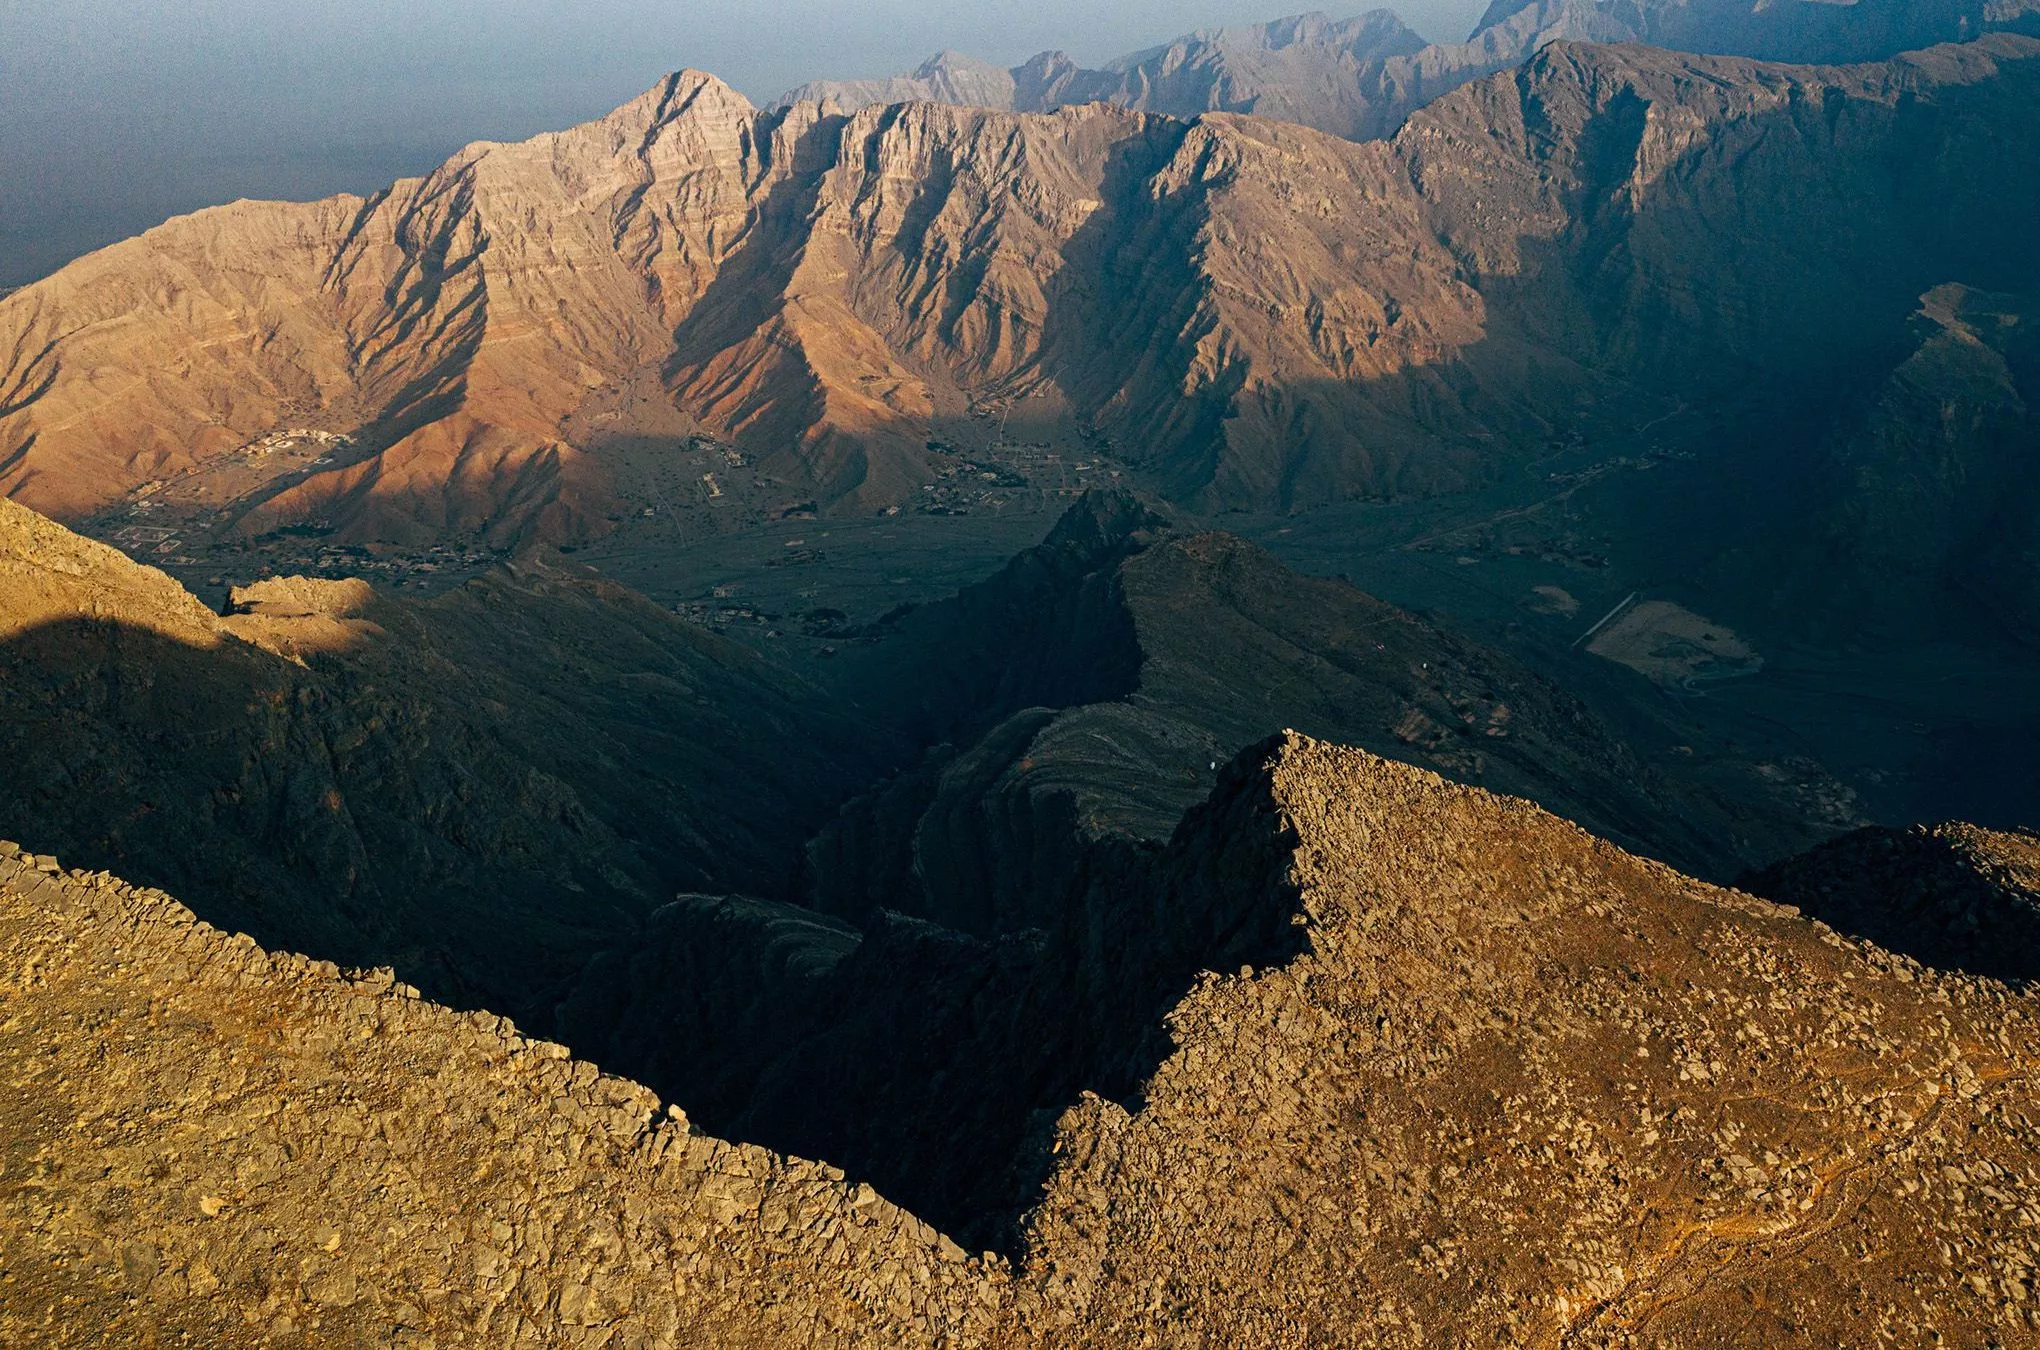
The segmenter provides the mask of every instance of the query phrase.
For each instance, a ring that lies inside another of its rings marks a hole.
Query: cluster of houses
[[[292,449],[303,443],[309,443],[328,450],[350,446],[355,443],[352,436],[342,433],[308,429],[291,429],[272,432],[244,446],[242,451],[250,458],[260,458],[279,451]]]

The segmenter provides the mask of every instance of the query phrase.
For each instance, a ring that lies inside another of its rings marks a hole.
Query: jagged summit
[[[2040,7],[2028,0],[1862,0],[1836,6],[1816,0],[1648,0],[1644,3],[1609,3],[1604,0],[1492,0],[1474,34],[1514,29],[1552,36],[1589,36],[1601,41],[1645,43],[1684,51],[1751,56],[1768,60],[1828,64],[1877,60],[1943,43],[1966,42],[1996,31],[2040,33]]]
[[[654,137],[660,129],[681,118],[713,113],[742,116],[755,111],[749,100],[711,73],[685,67],[671,72],[642,94],[589,125],[558,134],[569,138],[589,127],[604,127],[641,138]]]
[[[1089,552],[1146,542],[1150,537],[1175,527],[1176,516],[1166,505],[1145,499],[1130,490],[1090,490],[1059,517],[1044,542],[1044,548],[1071,547]]]
[[[1337,19],[1319,10],[1257,24],[1200,29],[1172,41],[1115,59],[1104,65],[1106,70],[1125,72],[1158,62],[1164,66],[1178,66],[1205,47],[1230,52],[1278,52],[1299,47],[1330,50],[1342,48],[1359,55],[1380,55],[1387,48],[1414,50],[1423,43],[1392,8],[1381,7],[1347,19]]]
[[[1415,109],[1465,83],[1524,60],[1555,41],[1644,43],[1676,50],[1815,64],[1868,61],[2002,31],[2040,34],[2040,8],[2031,0],[1863,0],[1842,5],[1799,0],[1770,4],[1741,0],[1620,4],[1584,0],[1494,0],[1465,42],[1429,44],[1386,7],[1340,21],[1318,10],[1251,26],[1204,29],[1086,70],[1060,51],[1043,52],[1006,71],[955,52],[942,52],[911,74],[880,80],[810,82],[777,98],[774,107],[810,100],[849,110],[870,104],[933,100],[1033,112],[1102,100],[1183,118],[1210,111],[1245,112],[1288,120],[1359,140],[1391,135]]]
[[[1045,51],[1006,71],[951,51],[940,54],[912,73],[882,80],[809,82],[778,97],[773,107],[813,101],[848,111],[876,103],[933,100],[1025,112],[1043,112],[1100,101],[1187,119],[1209,111],[1250,112],[1294,120],[1341,135],[1376,136],[1391,128],[1416,104],[1386,91],[1383,72],[1396,68],[1388,83],[1412,83],[1394,64],[1427,48],[1392,10],[1378,9],[1345,21],[1316,12],[1253,26],[1205,29],[1087,70],[1061,51]]]

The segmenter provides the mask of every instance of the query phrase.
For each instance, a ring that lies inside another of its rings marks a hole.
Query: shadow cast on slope
[[[699,634],[649,606],[534,579],[480,582],[420,607],[390,604],[369,611],[380,635],[357,651],[298,664],[227,636],[202,646],[130,624],[82,619],[41,624],[0,642],[0,838],[174,893],[209,922],[273,946],[352,966],[387,964],[439,1001],[507,1013],[539,1031],[578,969],[677,890],[715,886],[785,896],[799,882],[799,844],[884,757],[802,689],[730,644]]]
[[[1945,971],[1960,971],[2030,988],[2040,976],[2040,889],[2040,836],[2024,830],[1992,837],[1974,825],[1948,824],[1899,830],[1875,827],[1859,830],[1739,879],[1739,888],[1796,907],[1840,932]]]
[[[1075,881],[1046,907],[1057,915],[1050,927],[981,938],[886,912],[858,927],[810,911],[719,897],[686,897],[660,911],[630,943],[598,959],[560,1015],[560,1035],[604,1063],[686,1104],[690,1117],[713,1133],[832,1162],[968,1245],[1017,1252],[1022,1220],[1051,1172],[1054,1122],[1088,1090],[1137,1108],[1139,1090],[1170,1049],[1166,1017],[1203,971],[1284,963],[1300,951],[1295,892],[1288,879],[1291,836],[1272,800],[1259,749],[1241,755],[1206,805],[1191,811],[1165,850],[1116,840],[1093,845]]]
[[[548,772],[459,712],[460,689],[449,706],[410,704],[400,674],[376,672],[372,692],[229,638],[207,647],[134,626],[77,619],[26,630],[0,645],[0,759],[10,770],[0,801],[0,837],[175,894],[211,925],[346,967],[386,965],[440,1003],[502,1012],[678,1102],[716,1133],[838,1163],[960,1236],[1008,1248],[1050,1165],[1045,1143],[1054,1119],[1087,1088],[1129,1101],[1167,1048],[1164,1016],[1200,970],[1282,960],[1293,948],[1282,833],[1250,764],[1184,826],[1175,850],[1111,841],[1091,847],[1042,909],[1048,928],[980,939],[887,913],[862,928],[779,901],[689,897],[661,906],[676,878],[583,772],[556,761]],[[799,724],[754,723],[757,756],[791,754],[816,734]],[[778,811],[771,801],[728,801],[718,809],[739,816]],[[518,631],[497,614],[487,629],[513,645]],[[673,829],[714,831],[712,820],[675,818]]]
[[[837,1163],[961,1239],[1010,1249],[1052,1163],[1046,1146],[1055,1119],[1087,1089],[1130,1102],[1168,1047],[1165,1016],[1202,970],[1281,962],[1296,950],[1286,837],[1255,755],[1247,754],[1165,850],[1118,840],[1090,845],[1059,892],[1038,901],[1047,927],[982,939],[884,912],[861,927],[779,901],[690,896],[660,906],[661,868],[623,840],[571,785],[489,745],[445,710],[406,710],[398,698],[363,706],[326,678],[231,639],[209,648],[124,625],[80,620],[43,625],[0,645],[0,838],[173,893],[213,926],[344,966],[387,965],[438,1002],[501,1012],[677,1102],[713,1133]]]

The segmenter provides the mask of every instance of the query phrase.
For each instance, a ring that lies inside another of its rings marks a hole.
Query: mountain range
[[[1035,117],[919,103],[840,116],[811,103],[762,114],[710,77],[682,73],[603,121],[518,146],[471,146],[434,174],[367,200],[233,205],[171,222],[0,301],[0,491],[73,522],[177,502],[177,526],[216,543],[298,526],[359,542],[570,540],[599,534],[625,508],[619,448],[710,435],[749,459],[757,510],[880,511],[936,478],[995,407],[1043,417],[1198,510],[1295,509],[1347,498],[1463,490],[1514,472],[1557,436],[1622,434],[1686,405],[1774,416],[1765,394],[1815,408],[1833,385],[1890,366],[1926,291],[1952,283],[2023,295],[2035,285],[2022,225],[2033,213],[2035,41],[2005,36],[1865,67],[1807,70],[1633,48],[1561,45],[1430,105],[1389,142],[1359,146],[1288,124],[1214,113],[1190,124],[1093,105]],[[261,433],[294,424],[354,439],[311,464],[258,459]],[[697,479],[670,488],[689,506],[722,489]]]
[[[1256,26],[1204,30],[1088,69],[1056,50],[1005,69],[955,51],[940,52],[911,73],[881,79],[812,81],[780,95],[774,107],[814,101],[849,112],[865,106],[928,101],[1031,113],[1100,101],[1189,120],[1207,112],[1234,112],[1291,121],[1359,141],[1389,136],[1416,109],[1470,80],[1516,65],[1553,42],[1639,43],[1673,50],[1815,64],[1865,62],[1998,31],[2040,32],[2040,12],[2025,0],[1997,3],[1861,0],[1831,5],[1812,0],[1621,4],[1581,0],[1495,0],[1464,43],[1427,43],[1388,8],[1339,21],[1317,11]]]
[[[957,1017],[901,1016],[921,996],[842,933],[780,915],[679,903],[730,931],[684,967],[647,944],[641,990],[682,1006],[741,968],[771,1020],[749,1027],[772,1066],[754,1099],[848,1106],[855,1073],[894,1063],[898,1096],[856,1100],[863,1130],[888,1103],[933,1105],[973,1143],[1001,1119],[1040,1181],[1014,1252],[975,1255],[843,1170],[721,1140],[683,1110],[495,1017],[438,1007],[386,970],[347,972],[219,931],[161,892],[0,845],[0,909],[15,936],[0,967],[13,991],[0,1035],[8,1173],[0,1326],[10,1337],[182,1335],[220,1345],[367,1339],[761,1344],[1117,1344],[1188,1335],[1255,1347],[1365,1334],[1379,1344],[1613,1342],[1643,1333],[1672,1344],[1829,1345],[1878,1326],[1898,1340],[2016,1341],[2033,1329],[2029,1213],[2035,1146],[2021,1091],[2039,1050],[2029,1001],[1986,979],[1927,970],[1780,906],[1633,858],[1534,808],[1290,734],[1243,754],[1158,853],[1101,879],[1043,962],[908,933],[890,954],[947,966]],[[1082,1086],[1046,1112],[1027,1111],[1043,1067]]]
[[[1006,71],[946,53],[907,78],[809,86],[762,110],[707,73],[681,70],[604,119],[518,144],[479,143],[369,198],[235,203],[176,219],[0,298],[0,841],[0,1297],[0,1343],[783,1345],[2011,1345],[2039,1332],[2033,981],[2040,968],[2040,414],[2040,35],[2029,0],[1554,2],[1492,8],[1467,44],[1427,45],[1388,12],[1197,34],[1091,71],[1053,52]]]

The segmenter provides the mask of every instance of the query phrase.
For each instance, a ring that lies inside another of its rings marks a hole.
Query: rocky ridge
[[[1536,47],[1494,38],[1458,46],[1429,46],[1392,12],[1383,8],[1342,22],[1311,13],[1258,26],[1201,31],[1094,69],[1082,68],[1061,51],[1044,52],[1008,70],[951,51],[938,54],[912,73],[881,80],[810,82],[779,96],[773,107],[811,101],[848,112],[874,104],[934,101],[1038,114],[1097,101],[1188,120],[1208,112],[1244,113],[1290,121],[1356,140],[1390,135],[1408,113],[1452,87],[1526,56]],[[1590,34],[1551,31],[1544,40]]]
[[[363,582],[276,578],[236,590],[222,619],[154,572],[3,502],[0,583],[22,598],[0,649],[7,748],[18,787],[0,803],[7,830],[59,843],[74,857],[176,887],[214,922],[350,965],[392,964],[443,1002],[496,1009],[677,1101],[715,1133],[833,1160],[972,1244],[1013,1249],[1053,1115],[1080,1088],[1140,1081],[1162,1013],[1201,961],[1260,961],[1283,944],[1239,905],[1269,888],[1263,863],[1185,865],[1171,905],[1140,922],[1118,911],[1125,896],[1155,886],[1152,861],[1237,751],[1290,720],[1500,789],[1522,791],[1646,848],[1723,871],[1803,841],[1808,822],[1759,799],[1727,800],[1645,767],[1588,711],[1513,663],[1334,581],[1298,577],[1243,539],[1181,527],[1124,492],[1080,500],[1047,539],[981,586],[846,635],[821,687],[682,625],[625,590],[537,562],[472,581],[423,604],[387,598]]]
[[[168,896],[99,874],[75,873],[0,844],[0,901],[10,933],[0,1065],[11,1086],[0,1119],[6,1142],[7,1222],[0,1225],[0,1340],[51,1345],[178,1336],[220,1346],[299,1344],[603,1344],[620,1334],[644,1344],[937,1344],[988,1326],[999,1274],[835,1170],[703,1136],[643,1087],[612,1078],[489,1013],[461,1014],[425,1001],[386,970],[352,971],[259,946],[201,922]]]
[[[636,1339],[646,1343],[1116,1344],[1181,1334],[1245,1345],[1290,1344],[1296,1334],[1416,1346],[1448,1331],[1469,1343],[1833,1344],[1843,1340],[2020,1339],[2031,1331],[2040,1134],[2021,1103],[2040,1045],[2028,1001],[1990,981],[1931,972],[1776,906],[1638,861],[1531,807],[1354,752],[1287,735],[1243,757],[1158,860],[1152,911],[1121,890],[1111,926],[1168,919],[1171,888],[1199,874],[1288,950],[1186,981],[1167,1014],[1168,1043],[1135,1094],[1082,1095],[1056,1124],[1052,1168],[1017,1264],[969,1259],[930,1230],[821,1168],[696,1136],[645,1092],[505,1032],[494,1019],[433,1008],[383,974],[355,978],[215,932],[163,897],[0,849],[0,901],[14,930],[0,1058],[19,1087],[4,1109],[9,1233],[0,1316],[51,1343],[92,1325],[193,1333],[225,1345],[358,1334],[446,1343]],[[1207,851],[1278,863],[1272,875],[1203,866]],[[388,1159],[364,1185],[363,1152]]]
[[[2037,1047],[2030,1005],[1994,983],[1935,975],[1779,908],[1636,861],[1533,809],[1345,750],[1290,739],[1270,755],[1271,796],[1294,835],[1305,953],[1275,968],[1208,978],[1170,1014],[1174,1049],[1131,1108],[1093,1099],[1064,1117],[1060,1166],[1035,1221],[1036,1251],[1053,1260],[1075,1343],[1118,1344],[1186,1306],[1213,1340],[1270,1345],[1297,1334],[1424,1345],[1444,1327],[1466,1344],[1832,1344],[1866,1339],[2007,1341],[2030,1336],[2035,1126],[2022,1102]]]
[[[1098,101],[1187,119],[1211,112],[1235,112],[1289,121],[1359,141],[1391,136],[1415,110],[1465,83],[1520,63],[1554,42],[1640,43],[1672,50],[1821,65],[1880,60],[1943,43],[1969,41],[1995,30],[2040,33],[2040,13],[2029,0],[1942,0],[1928,5],[1876,0],[1840,5],[1794,0],[1782,5],[1752,4],[1747,0],[1619,5],[1588,0],[1495,0],[1463,43],[1427,43],[1386,8],[1341,21],[1315,11],[1255,26],[1202,30],[1089,70],[1059,51],[1044,52],[1007,70],[957,52],[941,52],[913,72],[882,80],[813,80],[778,97],[772,107],[813,101],[850,112],[874,104],[932,101],[1034,113]]]
[[[1554,25],[1592,24],[1597,40],[1642,43],[1684,51],[1749,56],[1776,61],[1827,64],[1875,60],[1943,43],[1968,41],[1994,31],[2040,32],[2040,10],[2029,0],[1929,0],[1863,0],[1835,6],[1815,0],[1788,0],[1781,4],[1753,3],[1749,0],[1653,0],[1639,4],[1606,3],[1602,0],[1494,0],[1480,21],[1475,34],[1506,25],[1541,32]]]
[[[1827,832],[1753,792],[1730,798],[1644,764],[1585,708],[1509,660],[1332,580],[1299,577],[1241,538],[1185,527],[1122,491],[1081,499],[1042,545],[947,602],[902,610],[847,636],[816,686],[681,625],[626,590],[533,562],[419,603],[386,598],[363,582],[276,578],[237,590],[219,619],[161,576],[7,503],[0,513],[36,542],[0,549],[0,582],[44,599],[0,648],[15,792],[0,804],[8,830],[59,843],[80,859],[174,886],[215,922],[350,965],[392,964],[444,1002],[496,1009],[677,1101],[715,1133],[835,1161],[974,1245],[1013,1249],[1055,1111],[1087,1085],[1131,1092],[1155,1057],[1154,1027],[1200,962],[1263,962],[1285,935],[1240,906],[1271,887],[1266,861],[1174,863],[1173,901],[1142,919],[1120,912],[1126,896],[1157,888],[1155,860],[1237,751],[1290,721],[1501,790],[1517,791],[1652,851],[1724,873]],[[180,641],[145,640],[159,611],[185,623]]]

